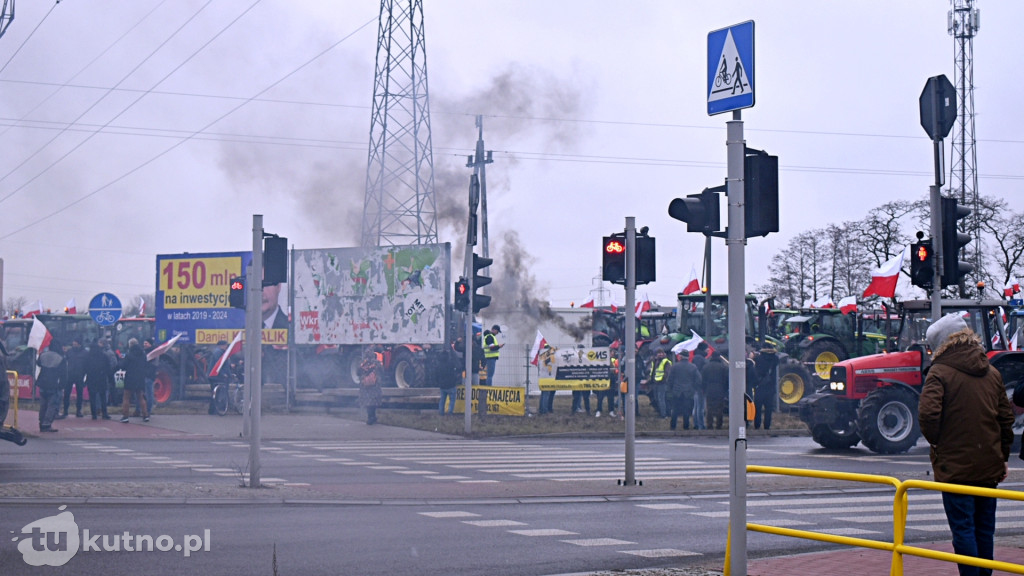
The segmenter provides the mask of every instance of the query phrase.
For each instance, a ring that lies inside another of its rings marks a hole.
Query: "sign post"
[[[928,79],[919,99],[920,123],[933,142],[935,182],[929,189],[930,209],[930,228],[933,241],[933,261],[940,264],[943,260],[941,236],[940,189],[944,183],[943,152],[943,140],[949,133],[955,121],[957,110],[955,88],[944,74]],[[941,266],[934,265],[931,298],[932,321],[937,321],[941,316]]]

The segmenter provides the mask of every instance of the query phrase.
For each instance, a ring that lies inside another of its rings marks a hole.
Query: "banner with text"
[[[610,349],[606,347],[562,349],[547,347],[540,352],[538,364],[539,372],[538,382],[541,391],[560,390],[606,390],[610,387],[612,373]]]
[[[487,389],[487,414],[492,415],[502,415],[525,416],[525,398],[524,389],[520,387],[502,387],[480,386],[474,388],[474,396],[477,390]],[[465,386],[459,386],[456,390],[456,400],[454,408],[455,413],[465,413]],[[474,397],[471,404],[473,413],[478,411],[478,399]]]

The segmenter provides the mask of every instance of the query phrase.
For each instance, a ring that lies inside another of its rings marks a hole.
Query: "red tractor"
[[[861,443],[873,452],[887,454],[905,452],[915,445],[920,435],[918,419],[918,400],[930,363],[930,352],[925,341],[925,333],[930,323],[931,301],[923,300],[902,302],[903,314],[894,351],[849,359],[837,363],[831,368],[830,381],[813,394],[799,401],[799,414],[810,430],[813,439],[825,448],[846,449]],[[1014,386],[1024,378],[1024,352],[1007,350],[1008,341],[1003,315],[1006,303],[1002,301],[962,300],[942,300],[942,314],[960,313],[985,344],[991,364],[1001,372],[1008,394],[1012,394]],[[1019,413],[1015,430],[1019,428],[1023,420]]]

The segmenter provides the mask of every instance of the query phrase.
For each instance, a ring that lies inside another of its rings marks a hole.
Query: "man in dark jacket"
[[[762,348],[755,359],[755,371],[756,379],[753,400],[755,404],[754,429],[760,429],[763,420],[765,430],[769,430],[772,422],[772,416],[777,400],[778,394],[777,377],[778,357],[775,347],[769,344]]]
[[[124,387],[122,405],[122,423],[128,423],[132,399],[134,397],[139,407],[144,421],[148,423],[150,419],[145,397],[145,378],[148,371],[148,363],[144,352],[138,340],[134,338],[129,340],[128,351],[121,365],[124,372]]]
[[[714,348],[708,361],[702,370],[701,377],[706,390],[707,410],[707,422],[708,428],[722,429],[723,417],[726,410],[729,391],[729,378],[728,367],[718,350]]]
[[[62,346],[54,339],[48,349],[40,354],[36,362],[40,369],[35,384],[40,396],[39,419],[39,431],[44,432],[56,432],[52,425],[59,411],[64,383],[67,371],[66,360],[57,350],[63,351]]]
[[[89,394],[92,419],[97,419],[101,414],[103,419],[109,419],[106,397],[109,381],[112,377],[113,372],[106,354],[103,349],[102,341],[98,339],[93,341],[86,356],[85,363],[86,384]]]
[[[81,338],[76,337],[71,340],[71,345],[65,352],[67,368],[67,376],[63,390],[63,412],[57,419],[68,417],[72,388],[76,393],[76,417],[84,417],[82,412],[84,393],[84,380],[86,351],[82,345]]]
[[[966,324],[960,315],[948,314],[929,327],[925,336],[932,351],[932,362],[919,401],[919,420],[922,433],[929,443],[934,478],[938,482],[993,488],[1006,478],[1013,436],[1014,415],[1000,373],[991,366],[979,338]],[[952,535],[954,553],[991,560],[993,555],[996,508],[996,498],[942,492],[943,504]],[[991,575],[991,570],[958,563],[960,576]]]
[[[670,430],[676,430],[678,418],[681,414],[683,420],[683,429],[689,429],[690,417],[693,411],[693,405],[695,390],[701,385],[701,375],[697,367],[689,361],[688,352],[684,352],[670,368],[668,377],[672,395],[674,399],[670,423]]]

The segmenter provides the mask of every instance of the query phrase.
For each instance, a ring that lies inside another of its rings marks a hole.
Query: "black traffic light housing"
[[[244,276],[239,277],[232,277],[229,282],[229,305],[234,308],[246,309],[246,280]]]
[[[671,201],[668,211],[669,215],[673,218],[687,223],[687,231],[702,233],[707,236],[715,234],[721,230],[719,199],[718,194],[726,192],[726,185],[710,188],[705,188],[701,193],[689,195],[685,198],[677,198]]]
[[[923,239],[923,234],[919,232],[918,237],[919,241],[911,245],[911,276],[912,284],[926,290],[931,290],[933,287],[934,267],[935,263],[932,241],[931,239]]]
[[[626,273],[626,241],[624,232],[603,237],[602,248],[602,279],[611,283],[624,285]]]
[[[469,293],[469,282],[463,277],[461,277],[455,284],[454,309],[463,312],[467,312],[469,307],[470,294]]]
[[[972,213],[969,208],[959,205],[956,198],[946,197],[941,197],[940,207],[941,211],[942,258],[941,281],[943,288],[959,284],[965,275],[973,271],[974,266],[966,262],[960,261],[960,249],[972,240],[969,234],[958,231],[956,222]]]
[[[288,266],[287,257],[287,238],[276,236],[278,235],[265,235],[264,240],[264,247],[263,286],[271,286],[287,282],[287,270]]]
[[[746,148],[744,162],[745,238],[763,236],[779,231],[778,200],[778,157],[770,155],[765,151]]]
[[[477,292],[481,288],[491,283],[492,279],[490,277],[477,275],[477,272],[488,267],[492,264],[493,259],[481,257],[474,253],[472,261],[473,271],[472,285],[473,289],[472,299],[473,305],[473,313],[476,314],[482,309],[488,307],[491,301],[491,297]]]
[[[641,235],[635,237],[636,256],[635,265],[636,285],[647,284],[656,280],[656,267],[655,238],[647,235],[647,227],[641,228]]]

